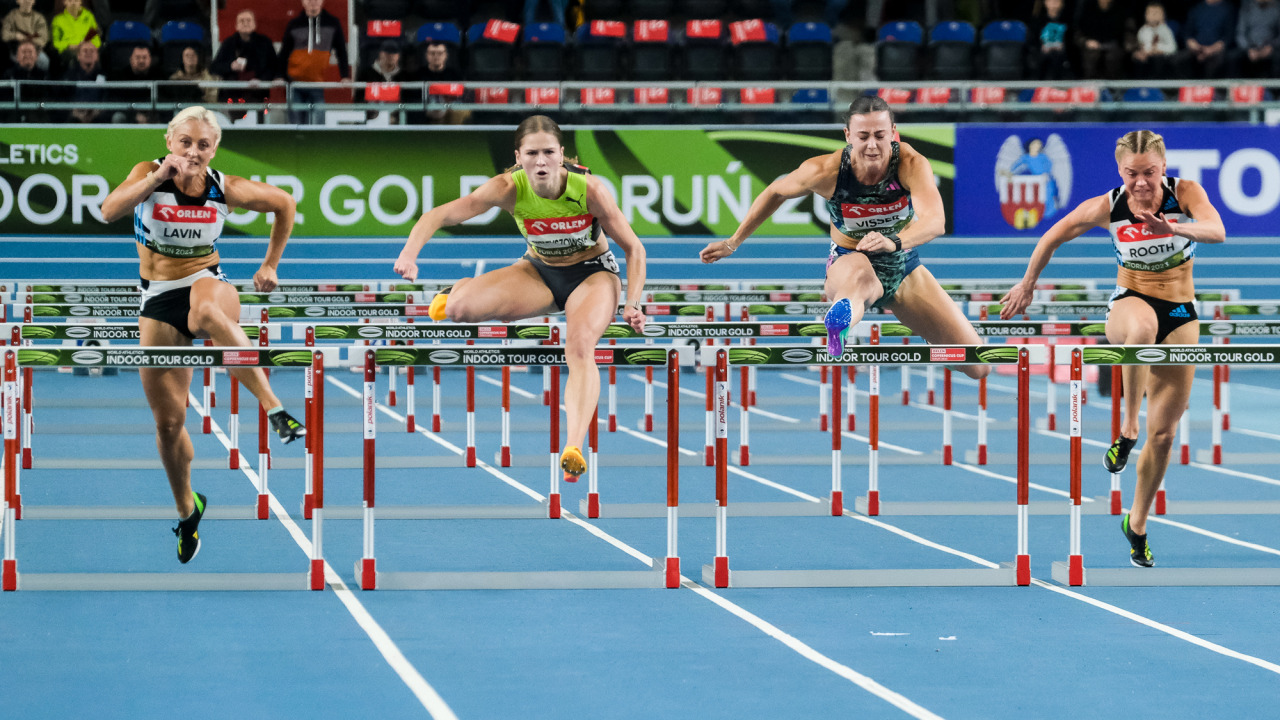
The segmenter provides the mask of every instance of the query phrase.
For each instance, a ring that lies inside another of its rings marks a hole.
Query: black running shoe
[[[197,529],[203,514],[207,506],[207,498],[199,493],[194,493],[194,510],[190,517],[179,521],[178,527],[172,530],[178,538],[177,554],[180,563],[186,564],[195,557],[201,547]]]
[[[1147,541],[1147,535],[1138,535],[1131,530],[1129,524],[1129,514],[1126,514],[1122,521],[1122,529],[1131,546],[1130,555],[1131,564],[1137,567],[1153,567],[1155,563],[1153,555]]]
[[[1107,471],[1113,473],[1118,473],[1122,471],[1127,464],[1128,457],[1130,452],[1136,443],[1136,438],[1132,439],[1120,435],[1113,443],[1104,456],[1104,466]]]
[[[306,436],[306,428],[286,411],[282,410],[268,416],[271,425],[284,444],[288,444],[301,437]]]

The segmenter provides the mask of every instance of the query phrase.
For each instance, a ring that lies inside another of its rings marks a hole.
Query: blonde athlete
[[[470,194],[430,210],[419,218],[393,268],[410,282],[418,277],[417,256],[427,241],[442,227],[458,224],[497,207],[512,214],[529,247],[527,253],[513,265],[461,280],[435,297],[429,310],[432,319],[462,322],[509,321],[561,311],[565,312],[568,377],[565,393],[567,436],[560,464],[571,483],[587,469],[580,449],[598,402],[600,380],[593,349],[615,317],[621,293],[620,269],[604,234],[618,243],[626,255],[628,300],[622,316],[639,333],[646,322],[640,305],[646,274],[646,251],[604,185],[580,166],[564,161],[563,137],[557,123],[545,116],[531,116],[518,125],[515,135],[516,167],[491,179]]]
[[[1166,176],[1165,147],[1162,137],[1148,130],[1130,132],[1117,141],[1115,155],[1123,186],[1083,202],[1046,232],[1033,252],[1025,277],[1004,296],[1001,317],[1008,320],[1023,312],[1032,299],[1036,281],[1058,247],[1095,227],[1108,228],[1119,267],[1115,290],[1110,301],[1105,333],[1110,344],[1189,344],[1199,342],[1199,326],[1194,305],[1193,260],[1198,242],[1224,243],[1225,231],[1221,218],[1198,182]],[[1194,374],[1194,366],[1127,366],[1122,366],[1124,409],[1121,431],[1104,457],[1104,468],[1113,473],[1123,469],[1139,434],[1139,413],[1144,393],[1147,398],[1147,441],[1138,463],[1136,488],[1131,512],[1122,519],[1122,529],[1130,544],[1130,562],[1137,567],[1152,567],[1155,559],[1147,542],[1146,523],[1152,503],[1166,471],[1178,421],[1187,406]]]
[[[238,208],[276,213],[266,257],[253,278],[258,291],[270,291],[277,286],[276,269],[292,229],[295,207],[293,197],[276,187],[234,176],[225,175],[208,167],[220,143],[221,131],[216,115],[201,106],[188,107],[172,118],[165,136],[168,155],[136,164],[125,180],[102,202],[101,214],[110,223],[132,212],[140,264],[140,346],[190,345],[194,338],[210,338],[219,346],[251,346],[239,324],[240,306],[238,293],[221,272],[216,244],[230,209]],[[192,442],[185,428],[186,400],[193,372],[191,368],[142,368],[138,372],[155,420],[157,445],[181,519],[177,528],[179,562],[188,563],[200,549],[197,526],[207,506],[206,497],[191,490]],[[267,410],[272,427],[285,444],[305,435],[305,428],[284,409],[260,368],[243,368],[230,370]]]
[[[849,106],[844,131],[847,146],[842,150],[808,159],[795,170],[770,184],[755,200],[732,237],[708,244],[699,254],[703,263],[712,263],[731,255],[785,200],[817,194],[825,199],[832,222],[824,293],[833,304],[824,318],[828,333],[828,354],[841,356],[849,328],[858,323],[867,308],[884,307],[929,343],[980,345],[976,331],[920,260],[915,249],[942,235],[945,226],[943,204],[928,160],[908,145],[895,140],[895,127],[889,106],[879,97],[860,97]],[[987,365],[956,367],[970,377],[981,378],[989,373]]]

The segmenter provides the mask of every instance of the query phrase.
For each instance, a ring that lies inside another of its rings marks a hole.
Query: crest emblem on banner
[[[1054,216],[1069,203],[1072,180],[1072,167],[1070,153],[1061,137],[1055,133],[1044,139],[1033,137],[1025,143],[1016,135],[1009,136],[1002,144],[997,154],[995,164],[995,182],[1002,215],[1008,224],[1019,230],[1034,229],[1044,220]]]

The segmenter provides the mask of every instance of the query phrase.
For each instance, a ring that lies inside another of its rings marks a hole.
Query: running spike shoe
[[[848,298],[839,300],[833,304],[826,314],[824,321],[828,333],[827,346],[829,356],[838,357],[842,355],[847,334],[852,318],[852,309]]]
[[[1122,520],[1122,529],[1131,546],[1130,553],[1130,563],[1136,567],[1153,567],[1155,563],[1153,555],[1147,541],[1147,534],[1140,535],[1131,531],[1129,523],[1131,517],[1127,513]]]
[[[566,482],[576,482],[578,477],[586,471],[586,462],[579,448],[575,446],[569,446],[562,452],[560,465],[566,474],[565,479]]]
[[[187,518],[179,521],[178,526],[172,530],[178,538],[177,555],[180,563],[185,564],[194,558],[200,549],[200,541],[197,530],[199,524],[207,505],[207,498],[199,493],[194,493],[194,512]]]
[[[272,428],[284,444],[288,444],[301,437],[306,436],[306,428],[286,411],[282,410],[268,416]]]
[[[452,285],[441,289],[433,298],[429,306],[428,314],[431,319],[438,322],[446,320],[446,308],[447,298],[453,287]]]
[[[1136,438],[1131,439],[1120,435],[1115,440],[1105,454],[1103,463],[1106,470],[1111,473],[1119,473],[1126,467],[1129,454],[1136,443]]]

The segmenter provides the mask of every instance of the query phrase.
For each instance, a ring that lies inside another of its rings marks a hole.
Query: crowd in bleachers
[[[767,85],[779,81],[818,82],[852,78],[832,61],[837,41],[874,49],[874,76],[882,82],[1258,78],[1261,85],[1280,74],[1280,0],[696,0],[358,0],[348,20],[345,3],[326,0],[288,0],[290,20],[274,25],[276,38],[259,33],[253,10],[224,10],[224,36],[213,51],[207,0],[0,0],[5,51],[0,54],[0,78],[16,80],[134,81],[129,85],[24,90],[23,100],[149,102],[149,80],[175,81],[160,87],[162,102],[261,103],[271,97],[271,81],[310,82],[339,79],[368,83],[345,95],[356,102],[420,104],[425,92],[429,107],[405,116],[414,123],[459,123],[470,115],[447,107],[457,100],[494,107],[495,113],[477,113],[477,119],[506,120],[499,106],[516,102],[554,104],[567,100],[597,107],[629,102],[656,108],[634,119],[661,121],[669,104],[705,105],[797,102],[826,105],[825,88],[779,91]],[[155,122],[152,111],[103,113],[83,108],[50,115],[42,110],[24,111],[7,121]],[[621,90],[606,84],[622,82],[699,81],[700,87]],[[300,103],[335,102],[324,90],[290,87],[291,99]],[[558,80],[603,83],[561,99]],[[260,86],[220,90],[198,85],[213,80],[250,81]],[[940,89],[925,88],[914,97],[916,102],[947,102]],[[761,83],[761,87],[727,91],[715,84],[728,81]],[[518,90],[482,84],[515,81],[537,86]],[[290,122],[316,121],[315,115],[296,108]],[[1073,101],[1067,90],[1028,94]],[[886,99],[903,101],[912,91],[891,90]],[[348,21],[357,55],[348,58]]]

